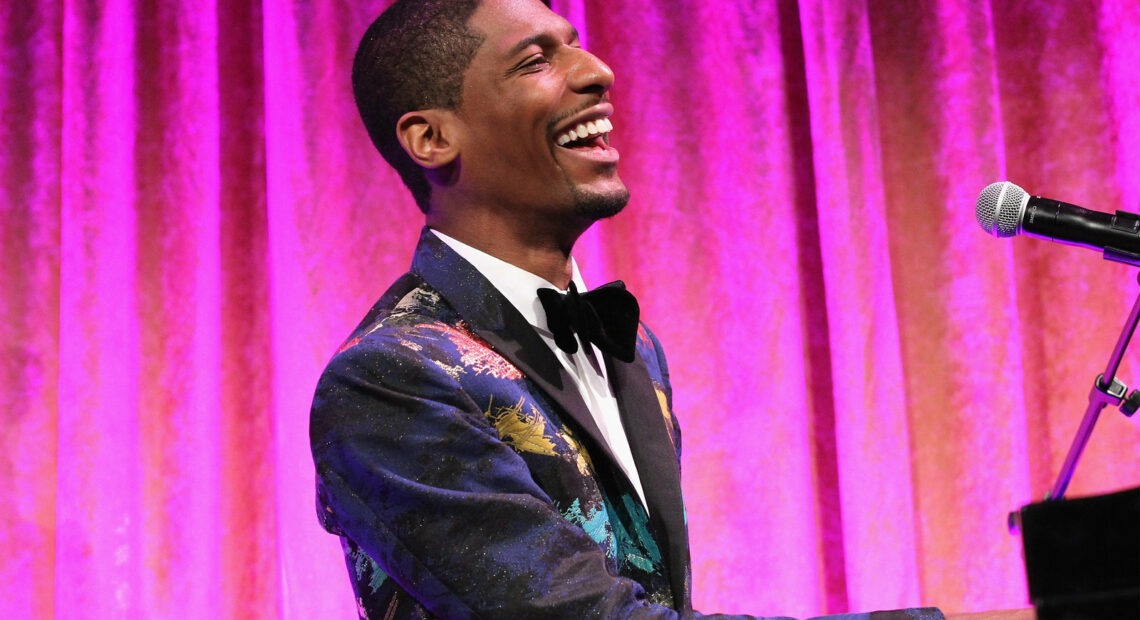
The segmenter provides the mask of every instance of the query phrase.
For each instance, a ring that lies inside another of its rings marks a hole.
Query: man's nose
[[[569,87],[577,92],[602,94],[608,91],[613,85],[615,76],[611,68],[599,58],[586,50],[575,47],[575,57],[569,76]]]

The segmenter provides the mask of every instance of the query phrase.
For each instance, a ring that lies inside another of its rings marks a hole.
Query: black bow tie
[[[558,347],[571,355],[578,350],[578,341],[575,334],[586,344],[593,344],[603,351],[624,362],[632,362],[635,357],[636,336],[639,323],[639,307],[636,299],[625,287],[621,281],[614,281],[580,295],[572,281],[569,285],[568,293],[563,294],[554,289],[544,288],[538,290],[538,297],[546,313],[548,324]]]

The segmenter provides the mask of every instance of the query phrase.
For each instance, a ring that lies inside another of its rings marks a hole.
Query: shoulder
[[[459,379],[461,360],[487,347],[463,322],[436,291],[413,276],[405,276],[385,294],[329,360],[319,378],[313,400],[311,423],[314,428],[322,426],[322,420],[342,419],[346,414],[355,417],[364,412],[374,413],[400,409],[414,409],[417,401],[433,401],[463,405]]]
[[[399,386],[417,385],[426,387],[434,381],[444,382],[454,387],[454,372],[449,372],[449,365],[488,347],[470,328],[438,292],[414,276],[406,276],[390,289],[333,355],[322,375],[321,382],[344,380]]]

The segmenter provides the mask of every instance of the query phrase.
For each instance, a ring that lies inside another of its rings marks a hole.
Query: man
[[[596,220],[618,214],[630,197],[617,172],[619,154],[609,143],[613,72],[579,45],[573,27],[537,0],[399,0],[370,27],[356,55],[352,83],[363,120],[376,146],[411,190],[427,221],[410,270],[389,289],[331,361],[317,388],[310,434],[318,476],[318,507],[324,527],[341,537],[362,616],[374,618],[692,618],[688,543],[679,475],[680,435],[671,407],[668,372],[659,343],[637,318],[636,303],[619,284],[586,291],[570,254],[576,240]],[[940,618],[939,612],[911,610],[906,618]],[[616,309],[617,324],[602,323],[607,306]]]

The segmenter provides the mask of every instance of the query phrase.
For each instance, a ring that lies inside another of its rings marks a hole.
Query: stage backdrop
[[[644,317],[665,343],[685,436],[684,479],[692,537],[696,604],[703,610],[797,615],[925,604],[961,611],[1026,605],[1019,541],[1005,530],[1006,513],[1048,491],[1137,291],[1136,269],[1105,262],[1094,252],[1031,239],[988,239],[974,222],[974,200],[986,183],[1009,178],[1033,192],[1106,211],[1140,209],[1140,11],[1129,0],[1078,1],[858,0],[566,0],[555,3],[617,74],[613,139],[634,198],[625,213],[593,230],[576,252],[590,283],[621,277],[642,300]],[[307,434],[309,399],[325,360],[389,282],[405,270],[422,219],[405,191],[370,145],[350,100],[349,67],[355,44],[383,1],[47,0],[0,4],[0,614],[10,618],[347,618],[355,612],[337,542],[317,526]],[[1140,485],[1140,422],[1107,410],[1069,491],[1077,496]],[[1132,352],[1119,378],[1140,383]]]

